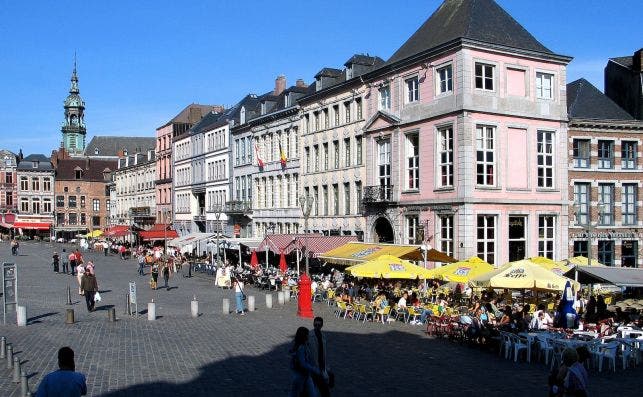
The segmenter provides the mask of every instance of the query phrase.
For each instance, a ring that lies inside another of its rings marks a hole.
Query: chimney
[[[285,90],[286,86],[286,77],[283,75],[279,75],[275,81],[275,88],[272,95],[277,96],[279,95]]]
[[[643,48],[635,52],[633,58],[633,66],[634,72],[643,72]]]
[[[303,79],[297,79],[296,83],[296,87],[299,87],[306,88],[307,86],[304,81]]]

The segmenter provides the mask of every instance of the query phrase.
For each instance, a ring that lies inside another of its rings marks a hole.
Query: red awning
[[[146,241],[159,240],[173,239],[178,237],[178,233],[170,227],[172,225],[162,224],[156,224],[149,230],[145,231],[141,231],[139,234],[142,239]]]
[[[279,254],[296,238],[304,236],[306,234],[272,234],[266,236],[256,249],[258,252],[263,251],[267,249],[277,254]],[[321,237],[321,234],[308,234],[309,237],[316,236]]]
[[[104,236],[109,237],[122,237],[130,233],[131,232],[129,226],[123,225],[116,225],[118,226],[113,226],[108,229],[104,234]]]
[[[284,249],[284,253],[288,254],[296,249],[308,248],[306,249],[311,257],[317,257],[318,254],[322,254],[329,251],[344,245],[346,243],[359,241],[358,240],[357,236],[326,236],[310,235],[302,236],[300,235],[294,240]]]
[[[2,222],[0,222],[0,227],[3,227],[8,229],[13,228],[13,224]]]
[[[49,230],[51,227],[51,223],[39,222],[15,222],[13,225],[14,228],[26,229],[39,230]]]

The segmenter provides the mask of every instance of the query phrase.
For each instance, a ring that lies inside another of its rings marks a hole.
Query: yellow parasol
[[[602,267],[606,266],[604,265],[597,260],[593,258],[588,264],[588,258],[583,256],[577,256],[567,259],[568,264],[571,266],[578,266],[576,265],[585,266],[596,266]]]
[[[476,256],[474,256],[466,260],[453,263],[435,269],[431,271],[432,275],[432,278],[440,279],[444,281],[463,283],[467,283],[470,279],[494,270],[493,266]]]
[[[348,273],[356,277],[373,278],[408,279],[425,279],[431,277],[431,271],[418,266],[408,261],[389,255],[383,255],[370,261],[351,266],[345,269]]]
[[[90,238],[94,238],[99,237],[103,235],[103,231],[99,230],[95,230],[87,234],[87,237]]]
[[[534,257],[527,259],[530,261],[547,269],[560,276],[562,276],[565,272],[571,269],[563,263],[554,261],[554,260],[544,257],[540,256],[538,257]]]
[[[511,262],[498,269],[474,278],[470,282],[472,286],[487,288],[524,289],[547,291],[563,291],[566,282],[571,280],[565,277],[560,276],[529,260],[519,260],[521,261]],[[580,285],[573,281],[571,281],[577,291]]]

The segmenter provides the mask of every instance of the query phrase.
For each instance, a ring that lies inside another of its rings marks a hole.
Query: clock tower
[[[71,84],[69,94],[64,102],[65,116],[61,131],[63,136],[62,144],[65,149],[70,155],[75,156],[82,155],[85,148],[86,128],[84,120],[84,114],[85,104],[79,94],[77,71],[76,70],[76,62],[74,59],[74,67],[71,78]]]

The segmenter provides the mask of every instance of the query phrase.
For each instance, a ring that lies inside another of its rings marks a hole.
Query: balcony
[[[197,214],[193,217],[194,221],[199,222],[204,222],[206,219],[206,211],[204,207],[199,207],[198,210]]]
[[[235,214],[240,215],[252,213],[251,202],[247,201],[228,201],[225,205],[223,212],[227,214]]]
[[[172,178],[166,178],[162,179],[158,179],[154,181],[155,185],[166,184],[167,184],[172,182]]]
[[[367,205],[384,205],[388,204],[392,202],[393,192],[393,185],[377,185],[375,186],[368,186],[364,187],[362,199],[362,204]]]

